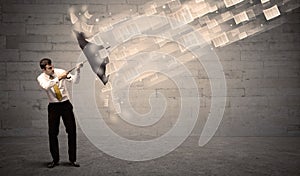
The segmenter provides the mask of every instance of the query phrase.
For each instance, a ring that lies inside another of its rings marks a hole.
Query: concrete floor
[[[60,144],[61,164],[53,169],[47,169],[46,164],[51,160],[48,148],[48,137],[6,137],[0,138],[0,175],[4,176],[17,175],[34,175],[51,176],[62,175],[67,176],[82,175],[86,176],[101,175],[127,175],[131,176],[138,175],[173,175],[187,176],[194,175],[227,175],[231,176],[240,175],[244,176],[249,175],[276,175],[280,176],[287,175],[300,175],[300,137],[214,137],[208,144],[203,147],[198,147],[197,144],[198,137],[189,137],[178,149],[163,157],[149,161],[137,162],[126,161],[114,158],[102,152],[92,145],[83,134],[78,134],[78,161],[81,165],[80,169],[68,166],[66,135],[60,135]]]

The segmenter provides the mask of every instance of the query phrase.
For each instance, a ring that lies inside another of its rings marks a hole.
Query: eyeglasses
[[[46,69],[51,70],[53,69],[53,66],[48,66],[50,67],[45,67]]]

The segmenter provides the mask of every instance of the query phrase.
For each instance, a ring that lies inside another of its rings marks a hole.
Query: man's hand
[[[84,62],[79,62],[81,63],[77,63],[76,66],[76,70],[79,71],[81,67],[82,69],[83,65]]]
[[[67,78],[67,75],[70,73],[66,71],[65,72],[59,75],[58,74],[58,78],[59,80]]]

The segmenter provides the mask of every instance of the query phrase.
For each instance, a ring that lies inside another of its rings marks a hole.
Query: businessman
[[[76,65],[75,71],[75,75],[69,73],[69,72],[62,69],[54,68],[51,59],[47,58],[40,59],[40,68],[42,69],[42,73],[37,77],[37,80],[42,89],[44,89],[48,97],[49,102],[48,109],[48,130],[50,151],[53,161],[48,164],[48,168],[52,168],[59,165],[59,159],[60,161],[59,152],[58,136],[59,132],[60,119],[61,117],[66,128],[66,132],[68,136],[68,153],[69,157],[70,165],[76,167],[81,167],[76,161],[76,124],[74,115],[73,111],[73,107],[70,101],[70,97],[66,86],[66,82],[78,83],[80,78],[80,68],[82,67],[82,63]]]

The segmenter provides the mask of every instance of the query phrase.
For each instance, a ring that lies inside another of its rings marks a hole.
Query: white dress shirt
[[[78,83],[80,79],[80,72],[78,68],[75,72],[75,75],[69,73],[68,75],[69,79],[61,79],[59,82],[58,78],[58,74],[59,75],[66,71],[65,70],[56,68],[54,68],[54,73],[53,75],[54,79],[50,79],[50,76],[44,73],[41,73],[37,78],[37,80],[39,84],[46,92],[50,103],[61,102],[63,102],[70,99],[70,97],[65,83],[66,81],[74,83]],[[55,84],[58,84],[58,86],[62,95],[62,99],[60,102],[57,98],[53,87]]]

